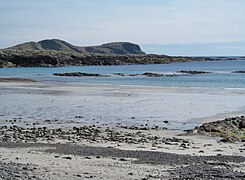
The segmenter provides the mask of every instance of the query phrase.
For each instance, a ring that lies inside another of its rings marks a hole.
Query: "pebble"
[[[71,160],[73,158],[69,156],[66,156],[61,158]]]

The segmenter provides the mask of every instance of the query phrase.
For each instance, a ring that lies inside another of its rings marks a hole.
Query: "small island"
[[[178,57],[165,55],[151,54],[147,54],[143,51],[139,45],[133,43],[127,42],[113,42],[100,45],[96,46],[89,46],[85,47],[77,46],[71,44],[65,41],[57,39],[48,39],[37,42],[28,42],[11,47],[0,50],[0,68],[7,67],[46,67],[69,66],[87,66],[96,65],[100,66],[115,65],[122,65],[145,64],[168,64],[174,62],[208,61],[217,60],[226,60],[226,57],[215,58],[205,57]]]

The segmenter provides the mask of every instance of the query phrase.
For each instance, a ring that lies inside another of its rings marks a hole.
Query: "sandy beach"
[[[181,131],[165,130],[135,130],[117,129],[113,128],[102,133],[103,135],[99,136],[95,139],[87,138],[92,136],[84,136],[80,139],[77,139],[74,131],[69,130],[66,134],[64,130],[61,136],[57,136],[48,140],[42,136],[35,139],[30,139],[27,135],[22,138],[22,142],[15,142],[18,138],[8,142],[2,142],[2,138],[0,145],[0,164],[1,162],[0,175],[3,177],[15,178],[46,179],[84,179],[88,178],[97,179],[193,179],[209,179],[213,178],[218,179],[244,179],[245,175],[245,152],[243,143],[224,143],[218,142],[215,138],[200,136],[177,136]],[[112,137],[112,132],[117,134],[117,138]],[[4,137],[15,137],[13,136],[8,136],[4,135]],[[64,138],[64,133],[67,138]]]
[[[153,1],[139,0],[92,0],[60,0],[45,0],[41,1],[27,0],[1,0],[0,11],[0,162],[0,180],[82,180],[86,179],[103,180],[245,180],[245,19],[245,1],[211,0],[157,0]]]
[[[184,130],[200,125],[205,122],[222,119],[226,117],[243,114],[245,105],[245,93],[242,89],[230,90],[225,89],[218,91],[216,89],[174,88],[96,85],[90,84],[74,85],[54,83],[33,82],[26,79],[6,79],[0,82],[0,95],[1,99],[0,112],[1,133],[0,154],[1,162],[0,175],[10,178],[53,179],[83,179],[87,178],[100,179],[158,179],[211,178],[244,179],[245,155],[244,143],[240,142],[234,143],[225,143],[219,142],[220,138],[196,135],[182,135]]]

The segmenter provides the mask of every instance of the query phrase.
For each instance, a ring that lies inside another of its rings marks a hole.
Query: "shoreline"
[[[36,83],[37,85],[46,84],[51,86],[54,85],[74,87],[99,87],[118,88],[123,88],[127,89],[128,88],[139,89],[146,88],[143,90],[150,90],[154,91],[155,90],[159,90],[167,92],[182,92],[184,91],[185,93],[190,92],[190,93],[195,92],[199,92],[218,93],[229,92],[241,94],[245,94],[245,88],[239,88],[223,87],[217,88],[219,87],[198,87],[192,86],[194,87],[176,86],[169,86],[139,85],[138,85],[116,84],[96,83],[82,82],[63,82],[57,81],[51,80],[53,81],[47,81],[34,78],[18,78],[10,76],[11,77],[5,76],[0,77],[0,83],[5,83],[1,85],[3,85],[8,83],[14,85],[13,83],[18,83],[15,85],[17,85],[21,83]],[[217,90],[221,91],[222,92],[217,92]]]
[[[155,122],[150,123],[152,126],[156,123],[159,127],[160,119],[169,121],[173,126],[164,123],[160,123],[162,127],[166,127],[174,130],[174,124],[180,127],[186,124],[193,124],[192,126],[200,125],[205,122],[221,119],[228,117],[241,115],[245,113],[244,109],[245,105],[242,100],[244,97],[245,91],[241,90],[237,91],[231,90],[225,90],[217,91],[217,89],[190,88],[174,87],[148,87],[93,84],[83,83],[82,85],[47,82],[33,82],[28,79],[21,79],[17,82],[10,79],[10,82],[0,82],[0,92],[2,100],[5,96],[7,102],[11,95],[16,96],[22,95],[23,97],[21,102],[28,98],[33,98],[44,102],[44,104],[37,104],[37,108],[41,108],[45,104],[52,107],[48,102],[43,100],[40,96],[44,96],[50,99],[51,103],[56,99],[65,98],[73,103],[69,106],[75,106],[78,102],[75,97],[80,97],[82,105],[84,100],[91,101],[91,105],[81,106],[84,110],[93,111],[98,115],[94,116],[89,114],[85,121],[89,122],[89,119],[95,119],[102,122],[103,118],[103,114],[107,111],[111,111],[110,120],[103,123],[111,123],[115,118],[124,119],[123,123],[136,121],[134,122],[139,125],[146,122],[147,118],[151,122],[152,118]],[[119,104],[124,105],[120,111],[125,112],[121,118],[120,116],[113,118],[113,111],[119,111]],[[85,116],[75,112],[70,115],[69,119],[75,122],[80,119],[73,118],[76,116]],[[211,112],[206,113],[199,111],[201,107],[211,106],[212,104],[213,108],[210,107]],[[96,106],[93,102],[98,100],[101,112],[97,112],[92,109]],[[173,117],[177,117],[173,111],[180,111],[179,117],[184,116],[186,118],[181,121]],[[106,105],[104,106],[100,105],[103,101],[104,104],[112,104],[115,106],[110,106],[111,110],[106,110]],[[59,119],[64,122],[67,120],[56,116],[51,117],[45,116],[49,119]],[[161,105],[163,109],[170,108],[168,113],[163,113],[160,107]],[[11,117],[3,116],[0,119],[11,119]],[[177,106],[173,101],[174,99],[178,100]],[[141,115],[140,111],[145,111],[145,115]],[[65,105],[60,102],[57,106],[61,106]],[[114,125],[121,122],[119,121],[114,121]],[[0,114],[4,115],[4,111],[0,110]],[[134,108],[133,106],[134,102],[138,104]],[[187,110],[182,110],[183,106],[187,108]],[[147,108],[156,108],[154,111]],[[206,99],[201,103],[200,99]],[[11,116],[14,118],[22,117],[18,115],[17,117]],[[227,111],[228,108],[230,112],[221,112],[223,111]],[[129,114],[128,117],[124,114]],[[205,101],[206,105],[202,103]],[[170,106],[174,108],[171,110]],[[194,110],[195,115],[192,114]],[[211,104],[208,103],[209,99]],[[128,108],[132,106],[133,108]]]

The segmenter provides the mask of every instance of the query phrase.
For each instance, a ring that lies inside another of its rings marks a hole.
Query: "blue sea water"
[[[39,67],[17,68],[6,68],[0,69],[0,77],[9,77],[28,78],[35,79],[39,81],[50,81],[64,83],[73,83],[77,84],[82,83],[90,83],[109,84],[124,85],[153,86],[176,87],[202,87],[225,88],[245,88],[245,74],[233,73],[231,72],[245,69],[245,60],[234,60],[232,61],[214,61],[192,62],[174,63],[168,64],[146,65],[134,65],[112,66],[80,66],[58,67]],[[53,76],[53,73],[78,72],[108,74],[118,73],[133,74],[141,74],[146,72],[150,72],[168,74],[172,74],[182,70],[208,71],[213,73],[207,74],[191,75],[171,77],[165,76],[152,78],[140,76],[130,77],[126,76],[122,77],[121,76],[101,77],[61,77]]]

